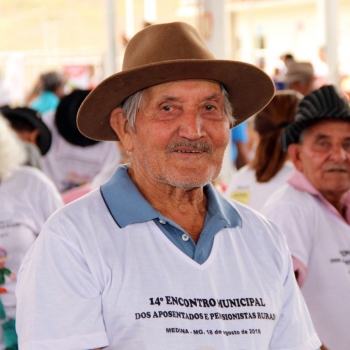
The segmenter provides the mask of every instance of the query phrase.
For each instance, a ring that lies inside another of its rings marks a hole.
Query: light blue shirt
[[[36,110],[41,114],[52,110],[56,110],[58,105],[60,101],[59,97],[52,92],[48,91],[43,91],[40,95],[29,104],[30,108]]]
[[[108,182],[101,186],[101,193],[108,209],[117,225],[122,228],[132,224],[145,222],[153,220],[160,229],[167,237],[175,245],[183,252],[199,264],[203,264],[209,256],[212,248],[215,235],[222,229],[226,227],[242,227],[242,222],[241,218],[237,212],[214,188],[210,183],[203,188],[208,200],[205,222],[203,229],[197,244],[192,240],[189,234],[173,221],[168,218],[163,216],[151,206],[141,194],[127,173],[128,165],[120,165]]]

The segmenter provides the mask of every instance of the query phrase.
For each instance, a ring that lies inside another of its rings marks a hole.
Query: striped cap
[[[307,95],[300,103],[295,116],[294,122],[287,126],[282,135],[282,139],[281,140],[284,151],[286,151],[289,145],[293,143],[298,143],[300,136],[305,129],[318,122],[325,120],[334,120],[332,119],[350,121],[350,110],[348,102],[338,94],[334,86],[328,85],[320,88]]]

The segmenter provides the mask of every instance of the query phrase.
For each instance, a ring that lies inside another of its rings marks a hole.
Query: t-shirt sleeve
[[[104,347],[108,345],[108,341],[103,320],[101,295],[102,287],[95,274],[90,268],[78,246],[69,241],[65,236],[56,234],[64,229],[56,227],[60,222],[56,222],[55,230],[51,229],[50,225],[46,224],[43,230],[23,261],[19,274],[16,294],[18,302],[17,307],[17,317],[16,321],[20,350],[41,350],[48,349],[53,350],[70,349],[83,350]]]
[[[63,203],[61,195],[56,187],[52,181],[44,174],[40,172],[40,176],[35,183],[36,191],[35,193],[33,189],[33,193],[32,200],[34,201],[33,206],[33,211],[35,211],[35,215],[37,227],[37,233],[39,233],[42,227],[47,220],[54,212],[62,207]]]
[[[314,235],[314,229],[311,228],[312,224],[312,217],[305,217],[305,208],[289,202],[279,201],[265,205],[261,211],[261,213],[276,224],[281,229],[285,236],[287,241],[287,244],[292,255],[299,260],[306,267],[308,267],[309,256],[313,245]]]
[[[321,342],[318,337],[314,328],[310,315],[303,297],[295,279],[291,257],[284,239],[283,240],[282,249],[281,249],[285,257],[285,264],[283,276],[284,280],[284,292],[282,304],[282,310],[277,322],[270,344],[270,350],[276,349],[307,350],[316,350],[321,346]]]

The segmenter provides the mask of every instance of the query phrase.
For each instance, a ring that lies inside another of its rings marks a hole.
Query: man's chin
[[[180,188],[184,190],[189,190],[203,187],[217,178],[217,175],[212,174],[208,174],[207,176],[194,176],[185,177],[182,175],[175,176],[172,174],[173,175],[164,176],[156,178],[157,181],[164,184],[168,185],[172,187]]]
[[[350,181],[341,181],[337,180],[339,181],[329,181],[328,183],[324,183],[323,188],[319,190],[322,192],[335,193],[333,194],[338,193],[345,194],[346,192],[350,190]]]
[[[337,185],[343,186],[349,183],[350,185],[350,177],[348,173],[344,172],[328,172],[325,177],[324,175],[323,182],[325,183],[329,183],[331,187],[332,186],[337,187]]]
[[[158,181],[161,182],[172,187],[179,188],[187,191],[192,189],[204,187],[206,185],[211,182],[210,180],[196,181],[192,180],[192,181],[187,180],[183,180],[177,179],[179,180],[173,179],[166,179]]]
[[[184,190],[191,190],[191,189],[203,187],[217,178],[220,172],[217,167],[213,167],[205,169],[187,169],[170,167],[167,169],[157,169],[160,171],[151,171],[154,170],[150,167],[146,167],[148,175],[158,182],[172,187],[180,188]]]

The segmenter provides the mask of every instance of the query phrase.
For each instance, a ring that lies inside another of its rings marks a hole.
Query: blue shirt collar
[[[127,172],[129,165],[120,165],[107,183],[101,186],[100,191],[108,210],[119,227],[125,227],[130,224],[146,222],[158,218],[162,217],[146,200],[141,194],[129,176]],[[208,210],[212,215],[217,214],[223,218],[226,222],[226,227],[231,227],[242,226],[242,222],[241,218],[236,210],[214,189],[213,185],[209,184],[204,187],[208,202]]]

